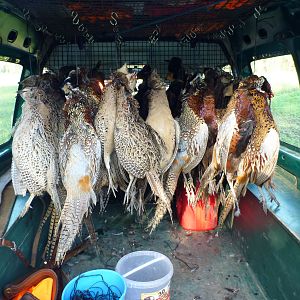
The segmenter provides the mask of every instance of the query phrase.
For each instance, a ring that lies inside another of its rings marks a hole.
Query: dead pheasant
[[[22,82],[23,88],[19,93],[25,101],[23,108],[22,115],[15,130],[12,148],[13,157],[12,162],[12,179],[16,195],[25,195],[28,189],[30,195],[21,214],[22,217],[30,206],[31,202],[35,196],[39,196],[46,192],[50,195],[58,214],[61,210],[59,196],[57,190],[57,184],[59,179],[58,160],[58,140],[62,129],[59,127],[61,114],[59,110],[64,100],[63,96],[58,90],[57,82],[52,74],[44,74],[40,76],[31,76]]]
[[[154,129],[163,141],[165,148],[161,153],[160,170],[160,174],[164,174],[169,168],[174,159],[178,149],[179,138],[180,134],[180,128],[178,122],[173,118],[166,93],[166,88],[156,71],[151,71],[148,65],[147,71],[148,70],[146,81],[147,81],[147,90],[141,97],[147,99],[148,111],[146,122],[149,125]],[[148,183],[143,180],[138,180],[136,183],[136,198],[133,192],[129,204],[128,208],[132,213],[133,208],[137,210],[140,216],[142,214],[145,200],[144,195]],[[143,104],[144,99],[140,99]]]
[[[225,114],[222,119],[222,123],[220,124],[216,142],[214,148],[212,162],[205,172],[201,180],[201,186],[205,194],[209,185],[209,193],[215,192],[214,181],[215,176],[224,170],[225,174],[231,174],[228,176],[230,188],[233,188],[233,180],[232,176],[236,170],[237,165],[235,160],[239,158],[239,157],[246,147],[253,130],[254,122],[253,111],[247,89],[240,90],[235,92],[229,103]]]
[[[74,91],[66,103],[64,108],[67,114],[69,124],[61,142],[60,151],[60,166],[63,185],[67,191],[67,195],[61,215],[60,219],[61,229],[55,261],[59,264],[63,260],[66,253],[71,247],[73,242],[81,227],[81,223],[85,215],[89,213],[92,204],[96,204],[96,196],[93,188],[96,183],[100,168],[101,156],[101,143],[97,136],[96,132],[93,126],[91,112],[80,100],[82,96],[81,91]]]
[[[272,200],[279,204],[270,190],[271,184],[271,179],[276,165],[279,149],[279,136],[277,128],[272,116],[267,100],[271,97],[272,93],[269,85],[264,77],[258,77],[253,75],[241,81],[228,106],[227,112],[219,129],[219,131],[214,149],[212,163],[203,176],[202,180],[204,187],[209,184],[218,173],[224,172],[230,187],[230,191],[223,202],[223,209],[220,216],[219,224],[222,225],[230,211],[235,207],[237,216],[239,213],[238,204],[238,200],[240,196],[245,194],[248,183],[253,183],[259,186],[260,192],[263,185],[269,191]],[[264,209],[266,209],[265,199],[263,196],[263,200]]]
[[[251,103],[253,110],[255,125],[253,132],[245,151],[242,153],[240,162],[239,162],[234,186],[234,190],[230,191],[225,200],[224,207],[220,216],[219,223],[220,227],[224,222],[230,210],[234,208],[236,199],[245,195],[248,183],[253,183],[257,185],[260,193],[264,211],[267,213],[267,206],[265,197],[261,187],[265,187],[270,197],[271,201],[275,201],[279,207],[280,204],[271,190],[273,188],[272,179],[275,168],[277,162],[280,144],[278,130],[270,110],[268,101],[271,97],[272,93],[270,86],[263,76],[255,80],[258,82],[258,88],[249,89],[249,96],[251,99]]]
[[[95,119],[95,127],[102,144],[103,156],[104,163],[108,174],[109,186],[109,190],[115,192],[116,188],[116,183],[113,178],[111,167],[111,156],[113,152],[115,147],[114,142],[114,133],[116,118],[116,109],[117,111],[116,98],[117,91],[115,83],[111,83],[105,87],[99,107]],[[126,65],[125,65],[117,71],[116,74],[128,74]]]
[[[117,113],[115,131],[114,137],[116,152],[119,159],[120,163],[128,173],[130,178],[126,193],[128,198],[132,187],[134,185],[137,178],[146,178],[154,194],[159,197],[161,201],[165,203],[166,209],[171,214],[170,200],[167,196],[159,179],[160,169],[161,153],[165,148],[163,142],[157,133],[139,116],[138,107],[132,97],[130,88],[128,88],[129,84],[127,77],[119,75],[113,79],[118,89],[117,96]]]
[[[165,173],[169,168],[174,159],[177,152],[179,140],[180,131],[179,124],[174,119],[171,112],[169,105],[168,99],[166,93],[166,89],[164,85],[156,71],[152,71],[150,76],[147,81],[149,89],[150,89],[147,97],[148,99],[149,107],[148,116],[145,122],[152,127],[156,131],[163,141],[165,146],[166,150],[164,154],[161,159],[160,165],[161,173]]]
[[[203,104],[203,98],[196,87],[192,85],[190,91],[184,96],[183,109],[179,119],[180,131],[181,129],[179,147],[176,156],[167,174],[165,182],[165,187],[169,200],[171,201],[175,192],[179,176],[182,172],[184,174],[185,184],[189,200],[192,201],[194,194],[194,188],[190,173],[201,161],[206,150],[209,133],[209,128],[200,112],[201,112],[201,106],[205,112]],[[155,215],[151,224],[152,227],[155,228],[166,212],[167,207],[163,202],[159,202],[156,209]],[[189,178],[185,177],[188,173]],[[208,96],[208,103],[210,100]]]

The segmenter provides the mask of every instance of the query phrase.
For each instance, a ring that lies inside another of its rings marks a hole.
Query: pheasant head
[[[92,116],[91,111],[81,100],[74,96],[72,98],[68,99],[64,106],[64,110],[66,119],[67,121],[67,125],[72,124],[80,126],[80,124],[85,123],[87,123],[93,126]]]
[[[137,78],[136,73],[127,73],[120,72],[117,70],[112,76],[112,83],[115,85],[117,89],[121,89],[119,88],[123,87],[125,88],[127,92],[131,93],[134,91],[136,84]]]
[[[238,88],[241,89],[241,88],[246,89],[261,89],[264,83],[265,79],[264,77],[259,77],[256,75],[251,75],[246,78],[240,81]]]
[[[221,82],[225,85],[227,85],[231,83],[233,81],[233,77],[229,72],[225,72],[223,71],[220,76],[220,78],[219,76]]]
[[[47,104],[47,96],[45,92],[41,89],[36,87],[26,87],[19,91],[18,92],[18,93],[25,101],[28,105],[33,107],[43,103],[43,104]]]
[[[38,105],[39,103],[50,104],[50,105],[60,101],[64,98],[60,90],[59,86],[59,82],[56,75],[50,73],[46,73],[41,75],[32,75],[25,79],[21,83],[23,89],[18,92],[24,100],[28,103],[34,105]]]

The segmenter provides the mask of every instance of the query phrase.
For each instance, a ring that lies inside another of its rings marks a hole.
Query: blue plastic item
[[[107,286],[101,281],[102,279],[100,275],[102,275],[104,280],[113,292],[119,295],[121,294],[120,300],[124,300],[127,288],[124,280],[122,276],[118,273],[114,271],[105,269],[95,269],[97,270],[92,270],[81,274],[76,277],[69,282],[65,287],[62,294],[62,300],[70,300],[71,293],[74,289],[74,286],[78,277],[82,277],[77,281],[77,290],[82,290],[80,291],[88,290],[95,293],[95,292],[103,290],[104,295],[108,292]]]

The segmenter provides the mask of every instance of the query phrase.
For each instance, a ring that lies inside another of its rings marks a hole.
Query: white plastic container
[[[119,260],[116,266],[116,271],[124,277],[127,286],[127,290],[125,300],[153,300],[162,299],[166,300],[170,299],[170,282],[173,275],[173,266],[168,257],[160,253],[152,251],[136,251],[126,255]]]

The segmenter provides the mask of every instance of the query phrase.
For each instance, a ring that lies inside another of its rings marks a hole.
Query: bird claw
[[[146,228],[146,231],[149,231],[149,234],[150,236],[155,229],[157,225],[156,226],[156,222],[154,218],[148,223],[148,224]]]
[[[267,202],[263,193],[263,191],[261,187],[258,187],[260,195],[259,199],[260,203],[262,203],[264,213],[267,215],[268,208],[267,206]]]
[[[239,206],[238,204],[234,213],[235,218],[236,217],[239,217],[241,213],[239,207]]]
[[[263,210],[266,215],[267,215],[268,210],[266,201],[264,199],[263,204]]]
[[[280,203],[277,199],[275,195],[271,194],[270,195],[270,201],[273,202],[274,201],[277,205],[278,208],[280,205]]]
[[[195,187],[193,181],[193,180],[190,174],[188,179],[185,174],[183,174],[184,178],[184,185],[186,192],[187,197],[189,205],[191,205],[195,206],[197,202],[197,200],[195,192]]]

